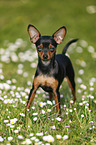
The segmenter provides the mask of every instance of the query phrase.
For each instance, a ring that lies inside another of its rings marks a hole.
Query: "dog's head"
[[[29,24],[28,28],[28,32],[30,37],[30,41],[36,45],[37,50],[38,54],[42,61],[48,62],[54,55],[55,54],[57,45],[62,43],[63,40],[65,36],[66,32],[66,28],[65,26],[61,27],[51,36],[41,36],[40,32],[37,30],[38,29],[33,26],[34,25]]]

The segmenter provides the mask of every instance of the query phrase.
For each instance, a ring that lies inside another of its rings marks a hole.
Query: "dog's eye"
[[[51,52],[54,52],[55,47],[54,49],[53,45],[50,49]]]
[[[38,45],[37,49],[40,53],[42,50],[43,49],[39,46]]]

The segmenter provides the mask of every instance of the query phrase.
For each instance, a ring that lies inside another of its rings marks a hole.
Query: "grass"
[[[46,1],[39,1],[37,0],[33,1],[27,0],[17,1],[19,0],[14,1],[10,0],[11,1],[0,1],[0,57],[0,145],[7,144],[13,145],[28,144],[38,144],[71,145],[88,145],[96,145],[96,90],[96,70],[95,72],[96,64],[96,51],[95,47],[96,43],[94,30],[96,29],[96,25],[95,18],[96,13],[90,14],[86,11],[86,7],[90,5],[95,5],[95,1],[83,1],[83,3],[78,1],[74,1],[74,5],[71,0],[65,1],[61,0],[61,1],[55,0],[57,1],[47,1],[45,6],[43,3]],[[65,25],[68,31],[63,44],[59,45],[57,49],[57,53],[60,53],[65,44],[72,38],[81,38],[77,43],[73,45],[67,50],[75,70],[76,88],[76,92],[77,100],[76,104],[73,103],[71,93],[68,85],[66,81],[62,84],[60,91],[61,95],[61,100],[62,112],[61,116],[57,117],[54,101],[54,97],[52,102],[48,101],[48,95],[40,89],[37,92],[34,100],[32,105],[25,115],[25,106],[31,86],[36,68],[37,60],[37,55],[36,51],[34,47],[29,41],[29,37],[27,33],[27,25],[30,23],[34,24],[39,30],[42,34],[46,34],[50,35],[57,30],[60,26]],[[59,137],[56,135],[60,135]]]

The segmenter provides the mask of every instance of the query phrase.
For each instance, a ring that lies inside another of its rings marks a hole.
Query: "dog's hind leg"
[[[49,94],[49,99],[51,102],[53,95],[53,93],[51,91]]]
[[[71,89],[73,97],[74,97],[74,103],[76,101],[75,88],[75,82],[73,78],[71,78],[67,77],[67,80]]]
[[[67,70],[67,78],[66,76],[67,79],[72,92],[72,94],[74,98],[74,103],[76,101],[75,88],[75,79],[74,81],[75,76],[74,71],[71,63],[69,67]]]

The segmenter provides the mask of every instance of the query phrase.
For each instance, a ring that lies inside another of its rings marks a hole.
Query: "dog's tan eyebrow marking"
[[[43,48],[43,44],[41,42],[40,47]]]
[[[49,43],[49,50],[52,46],[51,43],[50,45]]]

